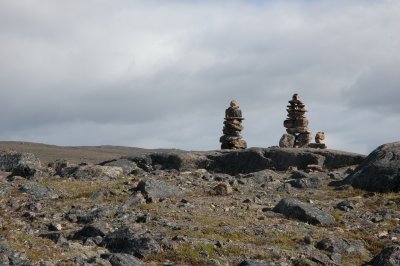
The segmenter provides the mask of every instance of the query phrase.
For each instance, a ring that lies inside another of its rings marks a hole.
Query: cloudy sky
[[[243,136],[251,147],[265,147],[276,145],[285,131],[282,124],[286,116],[286,103],[296,91],[307,105],[311,132],[324,131],[329,148],[368,153],[378,145],[400,139],[400,0],[329,1],[307,0],[300,1],[226,0],[75,0],[0,0],[0,140],[19,140],[61,145],[120,145],[150,148],[177,148],[189,150],[219,149],[224,112],[231,99],[236,99],[241,107],[245,118]]]

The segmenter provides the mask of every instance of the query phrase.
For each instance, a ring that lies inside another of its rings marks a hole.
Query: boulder
[[[0,171],[12,172],[13,176],[17,175],[29,178],[33,177],[40,172],[41,165],[40,161],[34,154],[21,152],[10,151],[8,152],[0,152]]]
[[[116,159],[114,160],[106,161],[99,164],[99,165],[104,166],[121,167],[123,171],[124,174],[127,175],[132,174],[136,169],[137,171],[138,167],[136,163],[127,159]]]
[[[73,177],[77,179],[91,179],[95,178],[108,179],[115,179],[123,175],[123,169],[120,167],[109,166],[91,165],[81,165],[79,166],[72,166],[66,167],[61,169],[60,175],[64,177]]]
[[[400,142],[392,143],[381,145],[370,154],[368,156],[363,163],[361,163],[354,173],[344,180],[353,186],[353,187],[363,189],[370,191],[383,192],[400,192]]]
[[[293,148],[295,143],[295,136],[290,134],[283,134],[279,142],[279,147],[284,148]]]
[[[135,189],[135,191],[140,191],[149,203],[150,202],[155,202],[158,200],[173,197],[181,196],[184,192],[179,188],[173,185],[171,185],[161,180],[149,179],[144,179],[140,181]]]
[[[43,199],[55,199],[59,197],[60,196],[51,189],[45,186],[37,184],[38,183],[29,183],[20,186],[20,191],[21,191],[30,195],[31,199],[35,200],[35,201]]]
[[[71,239],[76,240],[85,240],[90,237],[94,237],[101,236],[101,237],[105,236],[105,231],[104,229],[99,227],[99,226],[88,224],[89,225],[85,225],[82,229],[78,231],[73,235]]]
[[[322,182],[318,177],[311,177],[309,178],[305,178],[292,180],[289,182],[293,187],[300,188],[317,188],[321,187],[323,183]]]
[[[400,264],[400,246],[398,245],[392,245],[383,249],[378,255],[374,257],[372,261],[370,262],[371,266],[399,266]]]
[[[126,227],[118,230],[106,236],[101,244],[101,245],[105,247],[110,251],[114,253],[126,253],[137,257],[142,258],[147,255],[156,253],[161,251],[161,248],[159,244],[150,234],[150,233],[137,228]]]
[[[328,213],[307,203],[301,202],[295,199],[282,199],[273,209],[274,212],[281,213],[285,215],[290,218],[294,218],[311,224],[317,224],[326,225],[333,224],[335,221],[334,217],[333,217]]]

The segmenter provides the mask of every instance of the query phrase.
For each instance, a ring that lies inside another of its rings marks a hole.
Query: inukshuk
[[[304,147],[310,142],[311,138],[311,132],[308,128],[308,120],[305,115],[307,111],[303,102],[299,98],[297,94],[294,94],[287,107],[288,117],[284,122],[284,126],[288,134],[294,136],[294,142],[292,147]]]
[[[246,149],[247,145],[246,141],[242,139],[241,132],[243,129],[242,122],[244,119],[242,116],[242,112],[237,104],[237,102],[233,100],[230,104],[230,106],[225,112],[225,118],[223,130],[223,135],[220,139],[221,145],[221,149]]]

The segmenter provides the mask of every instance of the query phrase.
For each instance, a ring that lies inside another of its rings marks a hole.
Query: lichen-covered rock
[[[386,192],[400,192],[400,142],[395,142],[393,143],[385,144],[380,146],[371,153],[360,165],[353,174],[346,178],[345,182],[349,183],[354,187],[364,189],[369,191]]]
[[[140,181],[135,189],[135,191],[140,191],[144,197],[145,197],[148,202],[155,202],[158,200],[172,197],[176,197],[182,195],[183,191],[179,188],[173,185],[171,185],[161,180],[149,179],[144,179]]]
[[[107,161],[100,163],[101,166],[105,166],[120,167],[122,168],[124,174],[127,175],[131,174],[138,169],[138,167],[136,163],[127,159],[117,159],[113,160]]]
[[[140,266],[145,264],[142,261],[135,257],[129,254],[117,253],[115,253],[110,256],[109,260],[112,266]]]
[[[79,166],[70,166],[62,168],[60,174],[64,177],[73,177],[77,179],[92,179],[96,178],[105,179],[103,178],[110,179],[115,179],[123,175],[124,171],[121,167],[108,166],[92,165],[83,165]]]
[[[333,224],[335,221],[334,217],[333,217],[328,213],[307,203],[301,202],[295,199],[282,199],[273,209],[274,212],[281,213],[285,215],[290,218],[294,218],[311,224],[317,224],[326,225]]]
[[[34,176],[40,171],[41,165],[40,161],[35,155],[31,153],[9,151],[7,152],[0,152],[0,171],[12,172],[12,175],[17,175],[30,178]]]
[[[217,195],[225,196],[229,195],[233,193],[233,190],[230,184],[226,182],[222,182],[213,188],[214,193]]]

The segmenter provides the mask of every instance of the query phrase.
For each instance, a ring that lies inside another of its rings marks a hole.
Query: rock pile
[[[320,131],[316,133],[315,138],[315,143],[310,143],[309,142],[308,147],[313,148],[327,149],[327,145],[325,143],[325,133]]]
[[[225,118],[223,130],[223,135],[220,139],[221,145],[221,149],[243,149],[247,148],[247,144],[245,140],[243,140],[240,134],[243,129],[242,122],[244,119],[242,116],[242,112],[238,105],[236,101],[232,100],[230,106],[225,112]]]
[[[294,136],[294,144],[293,146],[289,146],[293,143],[293,141],[283,141],[283,139],[293,139],[285,134],[281,137],[280,145],[282,147],[303,147],[310,143],[311,136],[311,132],[308,128],[308,120],[305,115],[307,111],[303,102],[299,99],[298,94],[294,94],[287,107],[288,117],[284,122],[284,126],[288,134]]]

